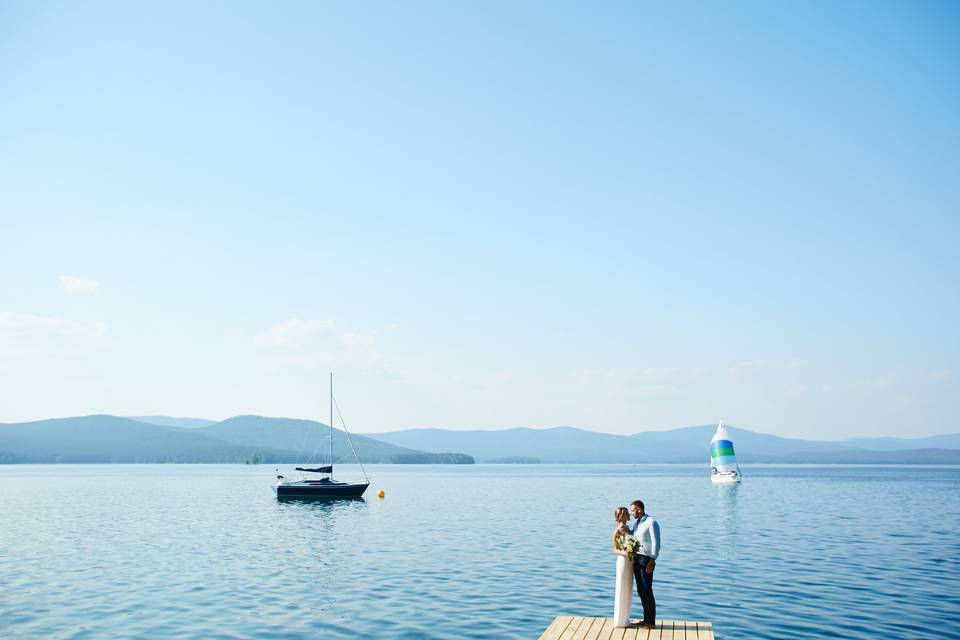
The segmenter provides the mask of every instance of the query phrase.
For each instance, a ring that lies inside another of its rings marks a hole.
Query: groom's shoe
[[[642,621],[638,625],[642,628],[654,629],[657,626],[653,623]]]

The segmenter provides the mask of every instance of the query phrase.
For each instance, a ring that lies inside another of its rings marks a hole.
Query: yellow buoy
[[[382,490],[381,489],[377,495],[378,498],[383,499],[385,496],[385,492]]]

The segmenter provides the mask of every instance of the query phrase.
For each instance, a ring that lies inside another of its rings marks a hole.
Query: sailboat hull
[[[362,497],[370,483],[333,483],[291,482],[273,486],[278,498],[319,499],[355,498]]]
[[[714,484],[733,484],[738,483],[742,480],[740,474],[730,473],[718,473],[711,476],[711,482]]]

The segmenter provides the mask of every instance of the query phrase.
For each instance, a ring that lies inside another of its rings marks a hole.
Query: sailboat
[[[710,446],[711,460],[711,481],[716,484],[730,484],[740,482],[742,475],[738,466],[732,441],[721,419],[716,431],[711,440]]]
[[[361,498],[369,485],[369,479],[353,445],[351,437],[341,417],[341,423],[351,448],[359,464],[364,477],[364,482],[341,482],[333,479],[333,450],[334,418],[333,373],[330,378],[329,464],[315,467],[295,467],[304,474],[300,480],[289,481],[282,475],[277,475],[273,487],[278,499],[288,498],[305,499],[350,498]]]

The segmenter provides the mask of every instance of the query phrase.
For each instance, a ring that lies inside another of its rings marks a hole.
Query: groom
[[[660,547],[660,530],[659,525],[655,519],[645,513],[644,503],[636,499],[630,506],[635,521],[631,528],[631,532],[641,545],[640,552],[634,557],[634,572],[638,594],[641,600],[644,616],[639,625],[646,628],[656,628],[656,604],[652,588],[654,570]]]

